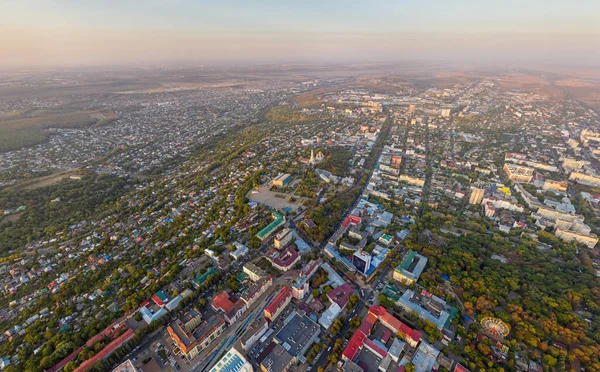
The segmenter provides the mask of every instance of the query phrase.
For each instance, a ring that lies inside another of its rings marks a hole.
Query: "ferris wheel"
[[[487,317],[482,319],[481,325],[485,332],[493,336],[497,337],[501,337],[503,338],[507,336],[510,331],[510,326],[498,318]]]

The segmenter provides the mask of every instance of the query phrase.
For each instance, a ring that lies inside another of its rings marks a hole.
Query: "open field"
[[[285,208],[289,208],[294,211],[298,211],[302,203],[308,198],[303,198],[295,197],[298,199],[297,202],[291,202],[290,199],[294,197],[293,193],[288,194],[274,191],[270,191],[270,187],[266,186],[259,187],[258,193],[252,193],[249,195],[249,199],[258,203],[266,205],[273,209],[282,210]]]
[[[16,185],[12,186],[12,188],[19,189],[23,189],[27,190],[32,189],[54,185],[65,179],[69,178],[69,177],[77,172],[77,170],[68,170],[45,176],[43,176],[27,180],[23,182]]]
[[[49,134],[46,129],[53,127],[58,128],[70,128],[94,125],[102,121],[114,120],[117,116],[114,112],[107,110],[79,111],[69,112],[62,112],[54,110],[37,110],[33,112],[29,111],[17,114],[13,112],[6,114],[0,116],[0,151],[8,151],[34,145],[45,141]]]

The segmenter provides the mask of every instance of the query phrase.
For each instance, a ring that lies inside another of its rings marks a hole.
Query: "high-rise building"
[[[364,254],[360,252],[355,252],[353,258],[353,263],[357,270],[365,274],[367,273],[371,266],[371,256],[368,254]]]
[[[476,188],[472,188],[471,194],[469,200],[469,204],[475,204],[473,205],[480,204],[483,198],[484,194],[484,190],[482,189]]]

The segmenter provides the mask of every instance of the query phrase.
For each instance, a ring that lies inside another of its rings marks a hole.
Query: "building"
[[[246,303],[243,300],[239,299],[233,305],[230,310],[224,313],[223,316],[229,325],[231,325],[239,319],[240,319],[247,309]]]
[[[305,353],[312,344],[317,341],[320,334],[320,326],[308,317],[309,316],[295,312],[289,316],[287,321],[274,338],[274,342],[282,345],[284,349],[297,359],[303,362],[304,356]]]
[[[368,254],[364,254],[358,251],[354,253],[353,258],[353,263],[357,270],[363,274],[367,274],[369,271],[371,267],[371,256]]]
[[[545,190],[559,192],[566,192],[568,184],[567,183],[562,181],[546,180],[542,188]]]
[[[185,315],[181,318],[180,318],[186,329],[191,332],[195,329],[202,323],[202,319],[201,315],[199,311],[195,309],[193,309],[184,314]]]
[[[354,294],[355,290],[349,283],[345,283],[339,286],[338,286],[328,293],[327,296],[330,300],[331,304],[327,310],[323,313],[319,319],[319,324],[327,330],[332,325],[334,320],[338,317],[345,308],[351,295]]]
[[[239,242],[234,242],[233,245],[236,249],[233,251],[229,253],[232,258],[236,260],[238,260],[243,256],[247,254],[249,250],[247,246]]]
[[[503,168],[505,172],[508,179],[517,182],[522,182],[529,183],[533,177],[534,169],[514,164],[510,163],[505,163]]]
[[[240,344],[244,350],[248,351],[252,348],[255,343],[265,334],[268,329],[268,324],[267,320],[263,317],[259,317],[248,326],[243,334],[240,339]]]
[[[406,312],[410,313],[413,311],[417,313],[420,317],[429,321],[436,325],[436,327],[441,331],[451,315],[445,311],[446,302],[439,298],[424,290],[416,293],[409,289],[407,289],[400,299],[398,299],[397,304],[401,306]]]
[[[309,285],[309,278],[301,274],[301,276],[297,279],[295,281],[292,286],[292,295],[294,299],[301,300],[308,294],[310,290]]]
[[[233,307],[234,303],[230,300],[230,296],[227,292],[223,291],[215,296],[211,302],[211,306],[215,312],[217,312],[224,313],[228,311]]]
[[[555,235],[559,238],[568,242],[574,240],[587,246],[588,248],[593,249],[598,242],[598,238],[596,235],[592,234],[585,235],[580,233],[576,231],[566,230],[560,228],[556,228]]]
[[[284,251],[280,251],[272,250],[266,252],[265,256],[271,263],[275,268],[279,270],[284,272],[290,270],[294,265],[300,261],[300,256],[296,250],[292,246],[288,246]]]
[[[382,244],[387,247],[388,246],[392,243],[393,239],[393,237],[387,234],[383,234],[383,235],[379,237],[378,242]]]
[[[265,318],[270,319],[268,320],[272,321],[277,318],[277,317],[290,302],[292,297],[292,292],[290,288],[286,286],[284,286],[265,308],[264,311]]]
[[[260,365],[261,371],[266,372],[285,372],[289,371],[292,365],[295,361],[295,358],[288,352],[284,349],[282,345],[276,344],[272,351],[267,355]]]
[[[268,277],[268,275],[265,271],[254,264],[252,263],[248,263],[243,266],[243,272],[247,274],[251,280],[255,282],[261,280],[259,279],[264,278]]]
[[[284,248],[285,247],[289,244],[291,243],[293,237],[293,233],[291,229],[287,228],[285,228],[279,232],[275,237],[274,240],[274,244],[275,248],[280,249]]]
[[[210,372],[253,372],[252,366],[244,357],[239,351],[232,347],[210,370]]]
[[[469,204],[476,205],[481,204],[484,194],[484,190],[479,188],[472,188],[472,189],[469,200]]]
[[[221,316],[216,315],[201,323],[197,328],[192,331],[187,330],[185,326],[181,320],[177,319],[168,326],[167,330],[172,339],[185,355],[189,359],[194,358],[201,350],[205,348],[215,339],[221,335],[226,326],[225,320]]]
[[[116,367],[112,372],[137,372],[137,370],[130,359],[127,359],[127,360]]]
[[[387,312],[387,310],[381,306],[374,305],[369,308],[369,313],[363,320],[360,326],[352,336],[344,349],[342,353],[342,360],[347,361],[355,361],[359,355],[363,347],[367,347],[382,359],[387,355],[388,351],[382,349],[378,340],[374,341],[367,338],[371,335],[371,331],[378,320],[394,334],[403,334],[408,344],[412,347],[416,347],[420,341],[422,336],[420,332],[413,330]]]
[[[569,177],[569,180],[584,184],[598,187],[599,185],[600,187],[600,177],[595,175],[590,175],[585,173],[577,172],[572,172]]]
[[[79,372],[83,372],[87,370],[100,361],[108,357],[117,349],[130,340],[136,335],[133,329],[128,328],[125,332],[115,339],[110,342],[101,350],[91,358],[84,361],[73,371]]]
[[[515,212],[524,213],[525,209],[522,205],[507,199],[500,198],[494,197],[487,197],[482,200],[483,205],[489,204],[495,209],[504,209],[509,210]]]
[[[449,118],[451,113],[451,108],[442,108],[441,111],[441,116],[444,118]]]
[[[274,211],[272,214],[273,220],[271,223],[257,233],[256,236],[257,237],[262,241],[272,234],[278,227],[284,224],[286,220],[284,215],[282,214],[278,211]]]
[[[411,361],[411,362],[415,367],[415,372],[424,372],[431,371],[440,353],[441,352],[429,344],[423,341],[420,344],[416,352]]]
[[[427,262],[427,258],[409,249],[402,262],[399,266],[395,268],[392,278],[406,285],[411,285],[415,283],[418,279],[425,267]]]
[[[424,187],[425,180],[420,178],[411,176],[404,174],[403,174],[397,179],[401,182],[420,187]]]
[[[269,276],[261,279],[256,282],[245,288],[243,292],[241,293],[240,298],[245,304],[248,309],[262,294],[266,292],[266,291],[272,284],[272,278],[273,277]]]
[[[291,175],[289,174],[281,174],[276,177],[276,178],[272,180],[271,185],[277,187],[284,187],[288,185],[291,180]]]

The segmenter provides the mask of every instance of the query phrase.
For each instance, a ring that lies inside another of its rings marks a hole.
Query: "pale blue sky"
[[[416,58],[473,57],[478,55],[492,59],[502,56],[523,59],[570,59],[599,61],[600,1],[560,0],[485,0],[357,1],[353,0],[259,1],[223,0],[217,1],[165,0],[69,0],[2,0],[0,4],[0,32],[11,37],[0,37],[0,64],[34,63],[41,58],[47,63],[92,63],[160,61],[187,59],[201,61],[236,59],[273,60],[313,59],[318,60],[371,59],[375,60],[404,59],[409,55]]]

